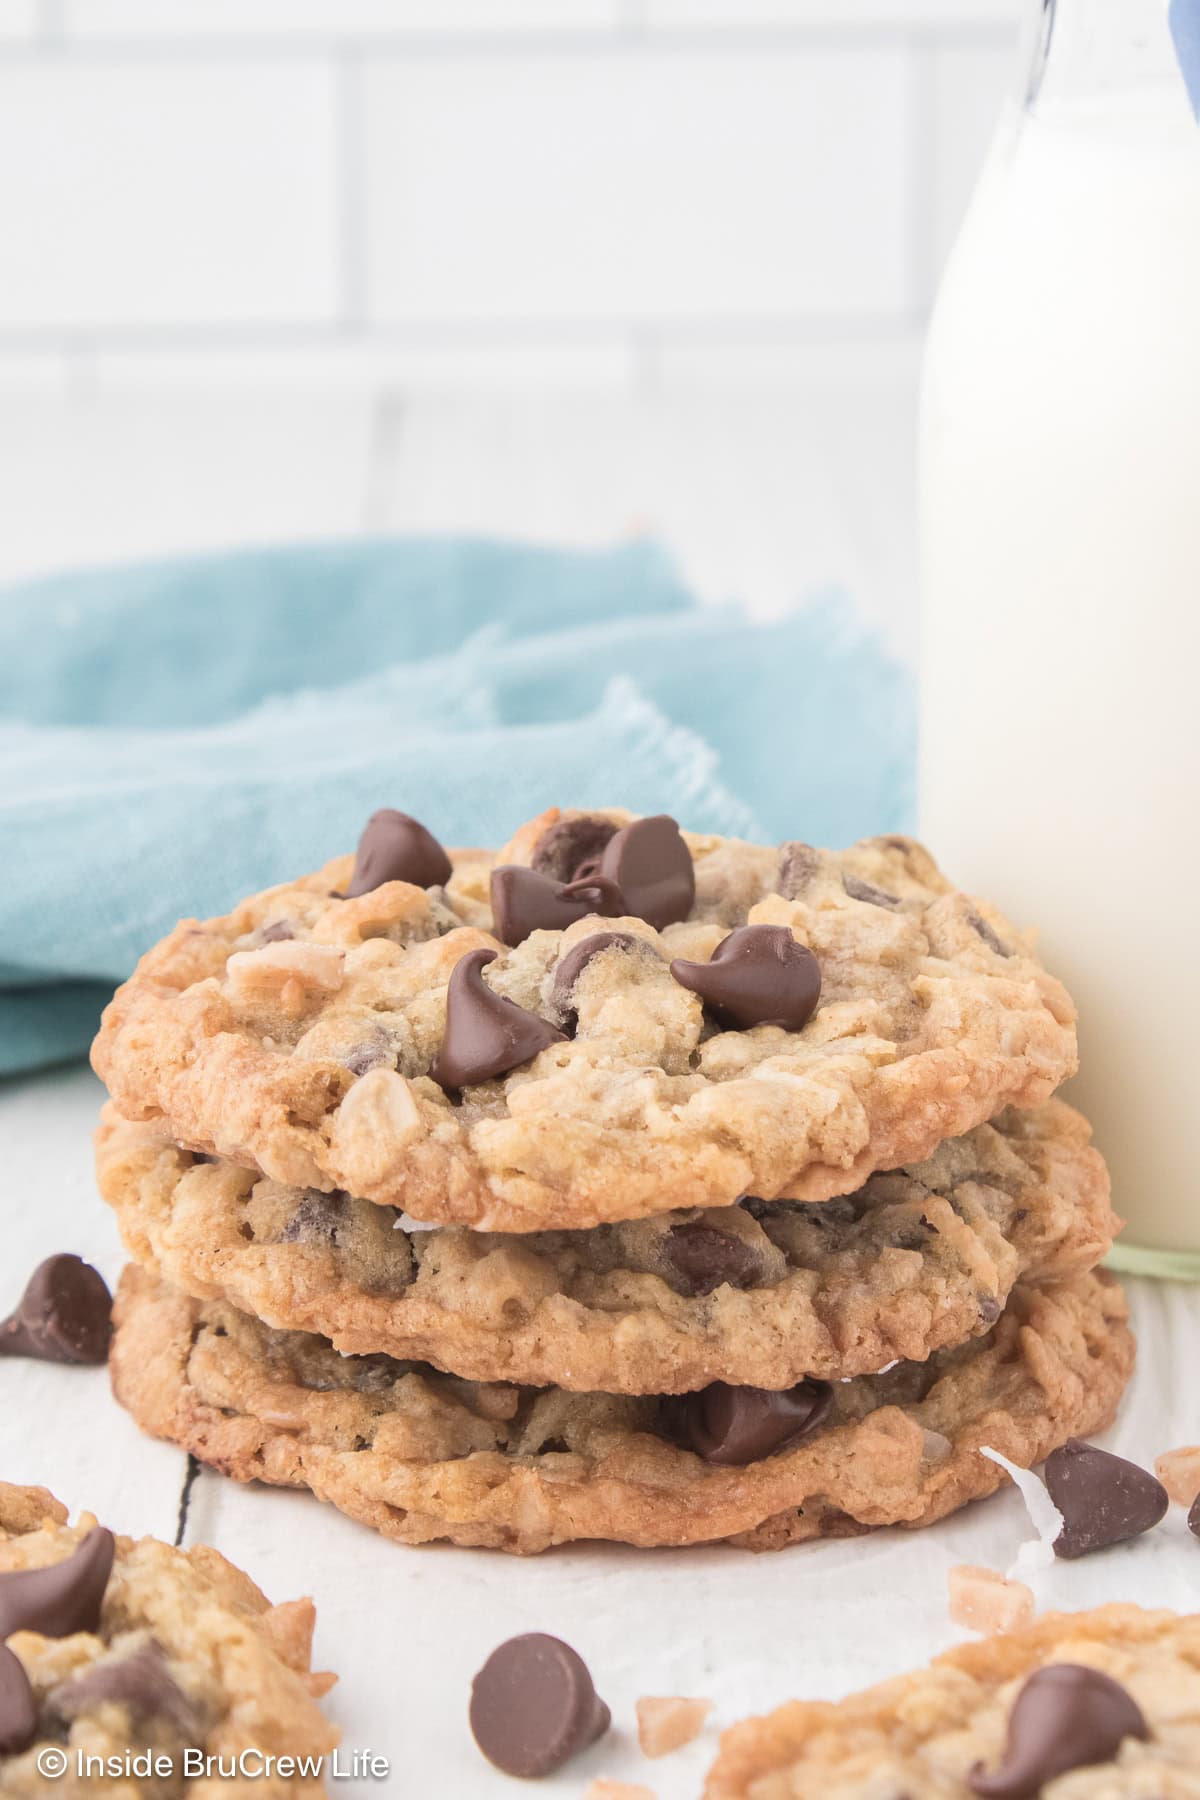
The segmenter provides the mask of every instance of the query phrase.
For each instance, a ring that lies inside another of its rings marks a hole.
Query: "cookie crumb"
[[[712,1700],[686,1697],[642,1697],[636,1703],[639,1743],[644,1754],[650,1758],[657,1758],[676,1750],[694,1739],[702,1729],[712,1705]]]
[[[949,1616],[955,1624],[984,1633],[1005,1633],[1029,1624],[1034,1614],[1034,1594],[1026,1584],[1006,1577],[988,1568],[970,1565],[956,1565],[948,1573]]]
[[[1189,1508],[1200,1492],[1200,1445],[1190,1445],[1171,1450],[1156,1458],[1154,1467],[1156,1475],[1173,1502]]]
[[[653,1791],[643,1785],[627,1783],[600,1778],[591,1783],[583,1800],[657,1800]]]

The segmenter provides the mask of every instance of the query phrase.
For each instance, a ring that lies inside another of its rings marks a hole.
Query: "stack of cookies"
[[[1115,1231],[1105,1170],[1081,1116],[1051,1095],[1076,1066],[1073,1005],[1015,928],[988,903],[956,892],[919,844],[891,836],[830,853],[795,841],[773,848],[682,831],[670,817],[552,810],[524,826],[498,854],[446,851],[421,823],[392,810],[373,816],[353,857],[247,900],[224,919],[184,922],[145,957],[108,1008],[93,1058],[112,1095],[97,1137],[100,1182],[133,1260],[118,1293],[111,1367],[117,1397],[146,1429],[234,1477],[307,1488],[390,1537],[536,1551],[577,1538],[663,1546],[728,1539],[753,1548],[936,1520],[1005,1479],[984,1446],[1023,1466],[1111,1421],[1134,1359],[1121,1290],[1096,1269]]]

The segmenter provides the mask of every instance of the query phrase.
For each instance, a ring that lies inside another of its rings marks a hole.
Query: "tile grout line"
[[[344,329],[360,331],[366,321],[368,293],[367,182],[368,174],[365,135],[365,88],[362,56],[357,49],[347,44],[338,51],[334,68],[334,92],[337,174],[337,233],[339,269],[340,321]]]
[[[907,82],[907,133],[908,147],[905,198],[908,214],[906,240],[907,267],[904,275],[911,309],[919,316],[924,316],[932,304],[936,275],[936,231],[939,124],[937,116],[937,50],[916,42],[910,43]]]

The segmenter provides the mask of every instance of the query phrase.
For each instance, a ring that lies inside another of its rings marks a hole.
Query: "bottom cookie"
[[[65,1508],[44,1489],[0,1483],[0,1653],[0,1793],[12,1800],[52,1795],[129,1800],[134,1794],[267,1797],[324,1795],[323,1760],[336,1746],[340,1734],[315,1703],[334,1678],[309,1673],[313,1607],[308,1600],[272,1607],[250,1579],[208,1546],[183,1551],[151,1538],[116,1537],[86,1514],[70,1527]],[[154,1766],[126,1770],[127,1758],[150,1756]]]
[[[804,1383],[781,1402],[751,1389],[709,1389],[684,1399],[583,1394],[473,1382],[384,1356],[344,1357],[320,1337],[270,1329],[225,1303],[193,1301],[142,1268],[130,1267],[118,1287],[111,1363],[114,1392],[143,1427],[236,1479],[305,1488],[386,1535],[412,1544],[440,1540],[531,1554],[574,1539],[606,1539],[644,1547],[729,1540],[760,1550],[818,1536],[845,1536],[888,1524],[924,1525],[1001,1486],[1003,1474],[978,1448],[988,1444],[1018,1464],[1033,1465],[1070,1436],[1093,1433],[1110,1423],[1135,1358],[1124,1297],[1112,1278],[1096,1273],[1042,1289],[1018,1289],[990,1334],[921,1362],[829,1385]]]
[[[1114,1604],[1090,1612],[1048,1615],[1024,1630],[958,1647],[927,1666],[834,1703],[797,1701],[727,1730],[705,1789],[705,1800],[877,1800],[894,1795],[911,1800],[977,1800],[977,1796],[1042,1796],[1050,1800],[1171,1800],[1200,1796],[1200,1617]]]

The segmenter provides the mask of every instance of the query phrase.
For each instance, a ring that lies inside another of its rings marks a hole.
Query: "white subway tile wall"
[[[1010,74],[1016,0],[170,0],[0,0],[0,385],[24,356],[126,371],[144,354],[147,373],[231,353],[245,374],[308,349],[359,373],[428,367],[437,380],[511,369],[517,380],[629,380],[630,373],[745,345],[760,363],[816,343],[915,340]]]
[[[904,656],[915,646],[913,420],[920,341],[938,277],[1012,72],[1017,0],[0,0],[0,580],[62,566],[277,538],[382,530],[474,529],[592,543],[637,530],[659,534],[705,598],[739,595],[767,613],[826,583],[841,583]]]

